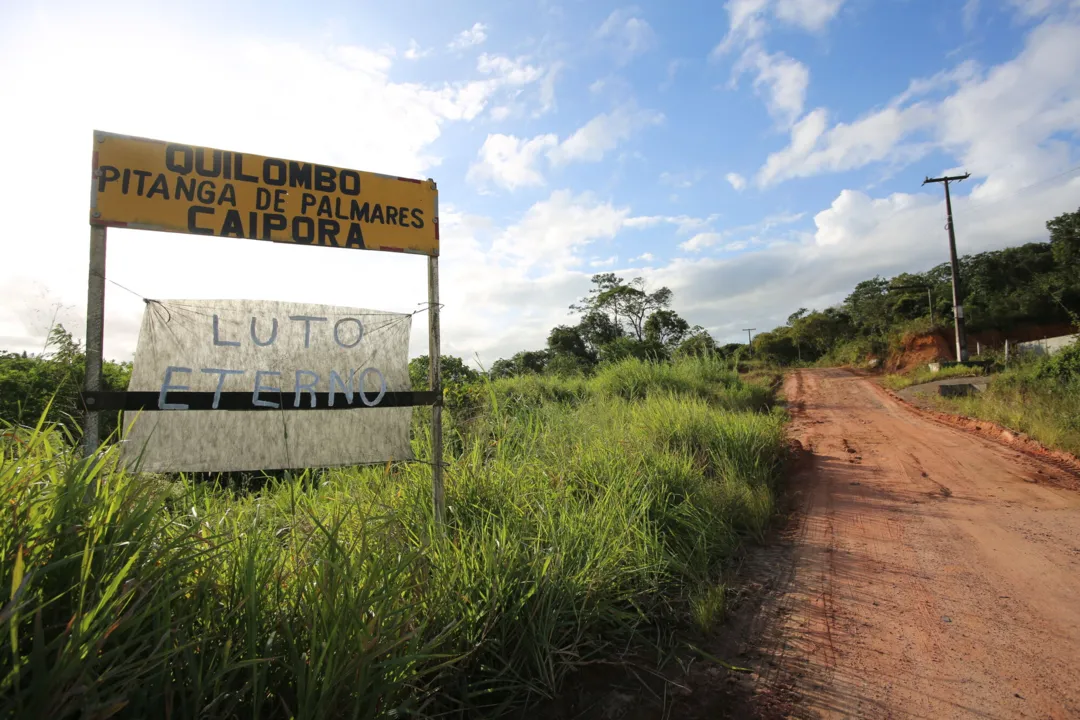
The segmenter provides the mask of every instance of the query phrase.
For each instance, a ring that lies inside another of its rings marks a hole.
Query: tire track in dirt
[[[1062,468],[923,418],[872,387],[867,380],[839,370],[793,372],[785,387],[793,417],[791,433],[813,456],[791,482],[804,494],[789,567],[774,578],[781,583],[764,612],[756,691],[766,696],[794,687],[801,699],[793,717],[926,718],[1080,718],[1080,494],[1039,481],[1041,477],[1073,482]]]

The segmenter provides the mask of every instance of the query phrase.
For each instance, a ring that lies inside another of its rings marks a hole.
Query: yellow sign
[[[436,183],[236,152],[95,132],[91,224],[301,244],[439,255]]]

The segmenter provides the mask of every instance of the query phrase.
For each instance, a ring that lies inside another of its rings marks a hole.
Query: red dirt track
[[[784,383],[793,418],[791,433],[811,453],[790,485],[802,493],[790,563],[766,611],[773,618],[758,646],[757,694],[795,693],[794,717],[858,718],[1080,718],[1080,494],[1073,490],[1077,479],[1068,469],[926,418],[861,378],[840,369],[793,372]]]

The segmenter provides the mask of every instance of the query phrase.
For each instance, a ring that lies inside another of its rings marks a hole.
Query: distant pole
[[[748,346],[749,352],[751,356],[753,355],[752,346],[752,339],[751,332],[757,328],[742,329],[748,333]]]
[[[932,291],[930,286],[927,287],[928,299],[928,303],[930,315],[931,324],[931,328],[935,327],[934,326],[934,315],[932,295]]]
[[[960,298],[960,281],[956,250],[955,237],[951,206],[951,198],[949,188],[949,182],[958,182],[970,177],[970,172],[960,176],[946,176],[938,178],[925,178],[923,185],[930,183],[944,183],[947,212],[947,226],[949,237],[955,332],[957,349],[957,359],[962,362],[968,360],[968,355],[963,310]]]

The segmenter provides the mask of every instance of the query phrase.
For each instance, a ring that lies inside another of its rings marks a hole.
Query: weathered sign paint
[[[411,391],[407,362],[411,315],[309,304],[246,300],[172,300],[147,302],[128,390],[158,393],[157,412],[125,412],[124,462],[148,471],[226,471],[336,466],[413,459],[409,438],[411,407],[378,407],[387,392]],[[250,393],[250,404],[264,412],[230,411],[217,407],[221,393]],[[190,410],[179,400],[188,392],[214,393],[212,410]],[[285,404],[305,409],[273,411]],[[357,410],[341,410],[343,404]]]
[[[435,256],[439,253],[437,189],[431,182],[224,150],[95,132],[90,224],[334,247],[420,253]]]

